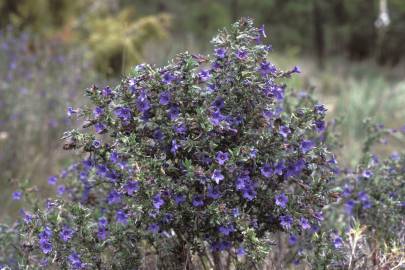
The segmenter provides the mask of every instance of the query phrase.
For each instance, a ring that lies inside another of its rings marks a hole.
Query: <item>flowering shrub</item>
[[[197,253],[204,264],[213,257],[216,265],[220,264],[219,252],[227,251],[234,265],[261,261],[267,254],[272,244],[272,233],[285,232],[291,235],[291,242],[305,236],[323,220],[321,209],[328,202],[326,185],[333,176],[334,158],[326,148],[323,137],[325,108],[306,97],[285,101],[286,79],[300,71],[298,67],[283,72],[266,59],[272,47],[261,42],[266,36],[263,28],[255,28],[251,19],[242,19],[229,30],[223,30],[213,39],[214,51],[212,56],[180,54],[168,65],[162,68],[140,65],[116,87],[91,88],[85,92],[92,103],[80,109],[69,108],[68,114],[83,119],[83,130],[76,129],[66,133],[64,148],[81,152],[84,158],[59,175],[49,179],[49,183],[57,185],[58,200],[47,200],[45,208],[35,207],[32,212],[22,210],[23,220],[19,225],[24,260],[20,264],[41,267],[52,265],[70,269],[129,269],[142,264],[147,252],[155,250],[159,258],[158,265],[163,268],[190,267],[192,255]],[[17,200],[28,191],[13,194]]]
[[[338,174],[338,179],[333,183],[335,187],[331,193],[336,195],[337,200],[326,208],[326,220],[322,225],[320,232],[316,234],[312,243],[313,250],[304,252],[306,258],[314,268],[332,267],[332,269],[397,269],[404,265],[403,249],[404,243],[404,204],[403,199],[405,195],[404,180],[405,161],[404,155],[394,151],[389,157],[379,157],[372,153],[378,141],[385,143],[392,137],[399,139],[404,136],[398,130],[385,128],[381,125],[374,125],[366,120],[366,129],[367,135],[364,140],[363,150],[360,154],[362,158],[355,168],[342,169]]]
[[[346,173],[345,183],[342,189],[342,198],[341,203],[348,217],[354,217],[360,221],[360,223],[366,225],[379,232],[376,237],[384,237],[386,241],[398,239],[399,240],[398,236],[404,233],[402,223],[405,204],[403,200],[405,194],[405,189],[403,189],[405,164],[404,156],[394,152],[389,159],[379,160],[376,156],[370,155],[365,161],[356,171]]]

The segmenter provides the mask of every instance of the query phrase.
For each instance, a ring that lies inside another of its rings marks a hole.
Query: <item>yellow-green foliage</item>
[[[131,66],[138,63],[142,60],[142,49],[145,44],[152,39],[164,38],[167,34],[167,28],[170,23],[170,16],[166,14],[152,15],[141,17],[135,17],[133,6],[122,7],[117,0],[82,0],[78,1],[66,0],[17,0],[0,0],[0,27],[10,24],[19,29],[24,30],[28,29],[48,38],[56,38],[66,42],[73,42],[80,45],[84,45],[90,48],[90,57],[93,61],[97,70],[107,75],[123,73]]]
[[[82,0],[78,1],[66,0],[18,0],[0,0],[0,26],[4,26],[10,24],[19,29],[28,29],[37,33],[48,34],[53,32],[61,27],[72,17],[77,14],[92,2],[95,0]]]
[[[134,11],[128,8],[122,10],[116,15],[112,15],[90,19],[86,25],[88,33],[87,41],[90,47],[93,56],[93,60],[98,70],[106,74],[110,74],[120,72],[125,72],[131,66],[142,61],[142,49],[145,43],[152,39],[160,38],[164,38],[167,34],[166,28],[169,24],[170,20],[170,16],[166,14],[162,14],[154,16],[146,16],[139,19],[133,20]]]

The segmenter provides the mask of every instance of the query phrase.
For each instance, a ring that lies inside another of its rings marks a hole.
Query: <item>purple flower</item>
[[[41,239],[48,240],[50,240],[53,234],[53,232],[51,228],[47,226],[46,226],[43,231],[39,233],[38,237]]]
[[[201,195],[194,195],[192,201],[192,205],[195,207],[200,207],[204,205],[203,196]]]
[[[233,225],[231,223],[230,225],[222,226],[220,226],[218,230],[222,235],[227,236],[233,232],[235,231],[235,229]]]
[[[67,242],[73,237],[74,231],[66,225],[65,225],[59,234],[61,240],[65,242]]]
[[[180,114],[180,110],[179,106],[176,105],[172,105],[169,109],[168,116],[171,121],[175,121],[173,120],[177,119]]]
[[[164,92],[162,92],[159,97],[159,104],[164,105],[168,105],[170,101],[170,92],[166,91]]]
[[[14,193],[13,191],[12,198],[12,199],[16,201],[20,200],[22,196],[22,192],[20,191],[15,191]]]
[[[125,107],[118,107],[120,108],[116,108],[114,112],[117,117],[121,119],[121,120],[126,122],[130,120],[131,120],[132,116],[131,110],[129,108]]]
[[[118,163],[120,159],[118,152],[114,151],[113,150],[110,154],[109,158],[112,163]]]
[[[92,146],[97,149],[101,147],[101,142],[97,140],[95,140],[92,142]]]
[[[266,86],[263,90],[264,94],[268,97],[273,97],[278,101],[283,101],[284,97],[284,87],[279,86],[275,85],[269,85],[271,86]]]
[[[275,204],[281,207],[281,208],[285,208],[287,204],[288,200],[288,198],[284,193],[280,193],[282,194],[276,196],[275,199]]]
[[[178,142],[174,139],[173,141],[172,139],[172,144],[170,152],[174,155],[176,154],[178,149],[180,149],[181,145],[177,143]]]
[[[232,247],[231,242],[223,240],[223,241],[220,242],[219,247],[219,251],[229,250]]]
[[[99,240],[103,241],[107,239],[108,235],[108,230],[104,227],[99,227],[97,232],[97,236]]]
[[[96,123],[94,127],[95,127],[95,129],[96,133],[100,134],[104,132],[106,130],[106,126],[103,123],[99,122],[97,123]]]
[[[158,141],[162,141],[165,137],[165,136],[161,130],[161,129],[158,128],[154,130],[153,134],[153,138]]]
[[[322,120],[316,120],[315,123],[315,127],[318,133],[320,133],[324,131],[326,127],[325,122]]]
[[[98,226],[102,228],[106,228],[107,224],[108,226],[108,221],[106,217],[102,216],[104,217],[100,217],[98,220]]]
[[[301,73],[301,70],[299,66],[294,66],[294,67],[291,71],[291,73]]]
[[[323,221],[324,219],[324,217],[322,211],[317,211],[314,213],[314,217],[319,221]]]
[[[299,258],[295,258],[293,261],[294,266],[295,265],[299,265],[300,263],[300,259]]]
[[[372,207],[372,205],[369,199],[369,197],[367,193],[363,191],[359,191],[361,192],[358,192],[358,197],[362,204],[364,209],[368,209]]]
[[[297,244],[298,240],[297,236],[293,235],[290,235],[289,239],[288,240],[289,245],[290,245],[292,246]]]
[[[226,54],[226,49],[222,48],[217,48],[213,51],[215,51],[215,54],[217,58],[221,59],[225,58]]]
[[[159,232],[160,226],[158,224],[154,223],[153,223],[149,225],[149,228],[148,228],[151,233],[156,234]]]
[[[236,180],[236,189],[239,190],[243,190],[247,185],[248,187],[248,185],[250,181],[250,176],[246,174],[241,174],[243,175],[238,176]]]
[[[257,30],[259,30],[259,34],[263,37],[266,38],[267,37],[265,31],[265,26],[263,25]]]
[[[395,151],[391,153],[390,158],[391,159],[395,161],[399,161],[400,159],[400,154],[397,152]]]
[[[274,174],[278,175],[282,175],[283,174],[283,170],[287,169],[286,168],[285,166],[285,162],[286,161],[282,160],[278,162],[277,163],[275,167]]]
[[[359,191],[357,195],[359,200],[363,202],[369,200],[369,198],[368,194],[364,191]]]
[[[136,106],[139,112],[144,113],[146,113],[151,107],[149,101],[146,96],[146,95],[143,94],[138,97],[136,102]]]
[[[307,219],[303,217],[301,217],[299,221],[299,223],[301,227],[303,230],[307,230],[311,228],[311,226],[308,220],[309,219]]]
[[[258,150],[254,148],[252,149],[251,150],[249,154],[250,158],[256,158]]]
[[[272,176],[273,174],[273,170],[270,164],[269,163],[265,163],[260,169],[261,174],[265,177],[268,178]]]
[[[109,205],[117,204],[121,202],[121,197],[120,192],[119,194],[116,190],[112,190],[108,195],[107,197],[107,201]]]
[[[50,176],[48,179],[48,184],[51,185],[55,185],[57,181],[57,176]]]
[[[301,143],[300,148],[301,150],[304,154],[308,152],[314,148],[315,146],[315,144],[310,140],[303,140]]]
[[[323,104],[318,104],[314,106],[315,112],[316,113],[320,115],[324,115],[327,110]]]
[[[90,159],[86,159],[82,161],[82,163],[84,167],[84,169],[88,170],[92,168],[94,164],[93,163]]]
[[[199,79],[203,82],[205,82],[211,78],[211,75],[209,70],[201,70],[198,74]]]
[[[207,195],[208,197],[215,200],[216,199],[220,198],[221,196],[221,194],[219,190],[218,186],[212,187],[213,186],[208,186],[208,190]]]
[[[50,243],[48,239],[41,239],[40,238],[39,245],[41,249],[44,254],[50,254],[48,253],[52,252],[53,247],[52,246],[51,241]]]
[[[242,191],[242,194],[243,198],[247,199],[248,201],[252,201],[256,196],[257,192],[256,192],[254,184],[250,184],[246,186],[245,187]]]
[[[287,138],[288,135],[291,134],[291,130],[286,126],[282,125],[281,127],[280,125],[279,133],[282,137]]]
[[[63,196],[63,193],[64,195],[66,189],[64,185],[59,185],[57,188],[56,192],[59,197],[62,196]]]
[[[82,269],[84,268],[84,264],[82,263],[79,255],[75,251],[68,256],[69,265],[70,264],[73,269]]]
[[[174,131],[178,134],[185,134],[187,132],[187,128],[185,124],[183,123],[178,123],[180,124],[176,124],[174,127]]]
[[[74,114],[75,114],[79,111],[72,108],[73,107],[68,107],[67,110],[67,116],[70,117]]]
[[[342,194],[341,194],[342,196],[347,198],[348,197],[350,196],[353,191],[353,187],[352,187],[347,184],[345,184],[343,188]]]
[[[219,151],[218,153],[217,151],[216,158],[217,162],[221,165],[224,165],[227,160],[228,162],[229,158],[229,154],[226,152]]]
[[[28,224],[29,222],[30,224],[33,218],[33,216],[29,213],[27,212],[23,209],[22,209],[19,211],[22,217],[23,217],[24,223]]]
[[[104,113],[104,109],[100,107],[98,107],[98,106],[94,108],[93,111],[93,115],[96,119],[97,118],[101,117]]]
[[[225,116],[221,114],[222,113],[218,110],[215,111],[211,113],[210,122],[213,124],[211,125],[218,126],[225,118]]]
[[[337,237],[334,237],[333,241],[332,241],[335,248],[337,248],[337,249],[342,247],[343,245],[343,239],[339,236],[335,236]]]
[[[163,218],[163,222],[167,224],[168,224],[173,221],[173,214],[169,213],[165,213],[165,214]]]
[[[280,217],[280,225],[286,230],[292,229],[291,228],[293,222],[293,218],[291,216],[287,215],[283,215],[281,216]]]
[[[185,202],[186,198],[185,195],[181,194],[176,194],[174,200],[175,198],[175,202],[178,206],[179,205]]]
[[[238,208],[234,208],[230,211],[232,212],[232,216],[235,217],[239,217],[240,216],[240,212]]]
[[[345,203],[345,210],[347,214],[351,215],[354,207],[355,207],[355,203],[356,204],[354,200],[351,199],[349,200]]]
[[[108,86],[106,87],[102,90],[102,94],[105,98],[106,97],[112,96],[112,89]]]
[[[116,214],[116,219],[118,223],[125,225],[128,223],[128,214],[127,214],[122,210],[118,210]]]
[[[224,179],[224,177],[221,170],[217,169],[215,169],[211,177],[217,184]]]
[[[238,49],[238,51],[236,53],[236,57],[240,60],[245,60],[247,58],[248,54],[248,52],[246,50],[242,49]]]
[[[223,108],[224,108],[224,99],[220,96],[219,96],[212,102],[211,106],[216,110],[219,110]]]
[[[265,111],[264,109],[262,113],[263,117],[267,120],[265,121],[269,121],[273,119],[275,115],[275,112],[273,110],[269,110],[266,109]]]
[[[175,80],[175,76],[173,76],[170,72],[166,72],[163,74],[163,78],[162,79],[165,84],[170,84]]]
[[[238,247],[240,248],[236,249],[236,254],[238,257],[243,256],[246,254],[245,249],[242,247]]]
[[[275,74],[277,70],[275,66],[275,65],[271,64],[273,63],[267,62],[262,62],[260,65],[259,69],[258,69],[260,73],[262,76],[266,76],[268,74]]]
[[[152,200],[154,208],[159,209],[165,204],[165,201],[162,199],[160,194],[156,194],[153,198]]]
[[[373,176],[373,173],[369,170],[364,170],[362,173],[362,175],[363,177],[368,179],[369,178]]]
[[[132,196],[133,194],[134,193],[138,191],[139,189],[139,181],[131,181],[127,182],[124,186],[124,189],[128,195]]]
[[[206,90],[208,93],[212,93],[217,90],[217,89],[216,85],[211,83],[207,83]]]
[[[305,167],[305,161],[302,159],[300,159],[295,162],[291,164],[288,166],[286,175],[285,175],[287,178],[300,175],[300,174]]]

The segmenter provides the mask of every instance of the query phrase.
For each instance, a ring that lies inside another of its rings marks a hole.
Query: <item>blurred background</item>
[[[69,163],[69,159],[62,149],[60,139],[65,131],[74,125],[66,113],[68,105],[75,108],[86,101],[83,96],[83,90],[95,83],[99,86],[114,85],[136,64],[143,62],[162,65],[177,53],[187,50],[191,52],[211,53],[210,40],[219,28],[227,27],[241,16],[249,16],[255,19],[257,26],[264,25],[274,51],[269,60],[282,68],[301,67],[302,73],[293,79],[289,86],[299,91],[312,91],[321,102],[327,105],[331,121],[336,118],[340,126],[339,143],[346,146],[339,150],[340,163],[344,165],[354,164],[360,154],[360,147],[366,131],[362,121],[369,117],[386,126],[400,129],[405,122],[405,49],[405,0],[168,0],[0,0],[0,199],[3,203],[0,207],[0,222],[5,221],[18,209],[18,203],[11,204],[11,194],[17,187],[17,183],[30,180],[46,195],[55,188],[47,184],[48,177],[61,173]],[[394,141],[390,147],[376,148],[377,152],[387,154],[404,146]]]

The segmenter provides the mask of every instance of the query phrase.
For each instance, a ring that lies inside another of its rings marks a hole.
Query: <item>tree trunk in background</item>
[[[165,1],[163,1],[159,0],[157,4],[157,11],[160,12],[167,12],[167,7]]]
[[[239,0],[232,0],[231,2],[230,0],[231,7],[230,5],[231,14],[233,21],[237,21],[239,18]]]
[[[324,34],[324,30],[323,26],[324,22],[323,20],[321,7],[320,0],[313,0],[313,7],[314,39],[314,47],[316,51],[316,54],[319,67],[322,68],[324,63],[324,53],[325,47]]]

